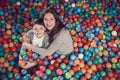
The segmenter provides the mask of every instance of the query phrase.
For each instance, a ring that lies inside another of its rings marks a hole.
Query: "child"
[[[23,36],[23,40],[26,42],[28,42],[35,46],[40,47],[42,47],[47,48],[47,47],[49,44],[49,38],[46,32],[45,33],[46,28],[45,28],[43,23],[41,19],[36,20],[33,24],[33,26],[32,30],[30,30],[25,34]],[[20,55],[19,56],[19,66],[23,67],[21,68],[27,68],[25,69],[29,68],[29,65],[25,65],[25,63]],[[35,61],[31,63],[30,66],[33,66],[37,63]],[[20,52],[22,52],[23,49],[24,51],[24,47],[23,45]],[[26,63],[30,63],[28,62],[26,61]],[[41,55],[40,57],[42,57]]]

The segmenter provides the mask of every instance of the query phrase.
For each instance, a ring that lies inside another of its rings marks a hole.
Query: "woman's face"
[[[45,26],[48,30],[52,30],[55,26],[55,19],[53,14],[52,13],[49,13],[45,14],[45,15],[43,19],[44,24]]]

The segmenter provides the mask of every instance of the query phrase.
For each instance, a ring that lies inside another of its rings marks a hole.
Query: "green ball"
[[[101,51],[104,49],[103,46],[98,46],[98,49]]]
[[[22,56],[26,54],[26,50],[24,49],[20,51],[20,55]]]
[[[52,80],[59,80],[59,78],[55,77],[54,76]]]
[[[52,74],[51,73],[51,70],[50,69],[46,69],[45,73],[48,75]]]
[[[78,73],[75,73],[74,76],[77,80],[79,77],[80,77]]]
[[[9,53],[5,53],[4,56],[6,59],[8,57]]]
[[[8,72],[7,75],[8,78],[13,78],[13,73],[12,72]]]
[[[118,52],[118,56],[120,57],[120,52]]]
[[[102,58],[98,58],[98,62],[101,63],[103,63],[103,59]]]
[[[112,64],[112,68],[115,69],[116,69],[116,64]]]
[[[1,20],[1,24],[5,24],[6,21],[5,20]]]
[[[65,63],[61,63],[60,66],[61,69],[65,69],[66,68],[66,64]]]
[[[17,37],[15,34],[12,34],[11,37],[14,41]]]
[[[101,78],[102,77],[106,76],[106,72],[105,71],[101,71],[100,74]]]
[[[93,62],[93,64],[98,64],[98,59],[94,59]]]
[[[120,62],[116,64],[116,67],[120,69]]]
[[[4,52],[0,51],[0,57],[3,57],[4,56]]]
[[[68,79],[72,78],[71,77],[71,74],[68,72],[65,73],[65,78]]]
[[[34,77],[33,80],[40,80],[40,78],[38,77]]]
[[[101,39],[102,43],[106,43],[106,40],[104,38],[102,41]]]
[[[62,55],[61,53],[60,58],[62,58],[62,59],[66,57],[63,53]]]
[[[99,51],[99,49],[97,48],[95,48],[95,53],[98,53]]]

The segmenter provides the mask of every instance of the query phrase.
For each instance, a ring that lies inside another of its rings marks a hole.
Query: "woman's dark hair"
[[[54,16],[56,23],[55,21],[55,26],[52,30],[49,35],[49,40],[50,44],[54,39],[54,37],[64,26],[65,28],[65,26],[61,20],[60,20],[58,15],[57,14],[54,10],[55,9],[50,8],[46,8],[48,9],[44,10],[41,16],[41,19],[44,20],[44,16],[48,13],[54,14],[52,15]]]
[[[32,23],[33,25],[37,24],[40,25],[44,25],[43,21],[40,17],[39,19],[35,19],[31,22],[34,22]]]

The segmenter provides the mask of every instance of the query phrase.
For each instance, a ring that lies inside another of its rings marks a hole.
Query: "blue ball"
[[[38,60],[39,55],[37,53],[33,53],[32,56],[32,58],[36,60],[37,58]]]
[[[10,60],[9,62],[11,66],[14,66],[15,65],[15,61],[14,60]]]
[[[21,72],[22,75],[26,75],[28,72],[26,69],[22,69]]]
[[[17,80],[18,80],[22,77],[21,76],[19,73],[15,73],[17,74],[14,74],[14,78]]]
[[[16,52],[13,53],[14,58],[17,58],[18,57],[18,53]]]
[[[23,77],[22,80],[30,80],[30,76],[27,75]]]
[[[43,63],[43,65],[47,66],[49,63],[49,62],[46,58]]]
[[[29,59],[27,55],[24,55],[22,56],[23,60],[28,61],[28,59]]]

